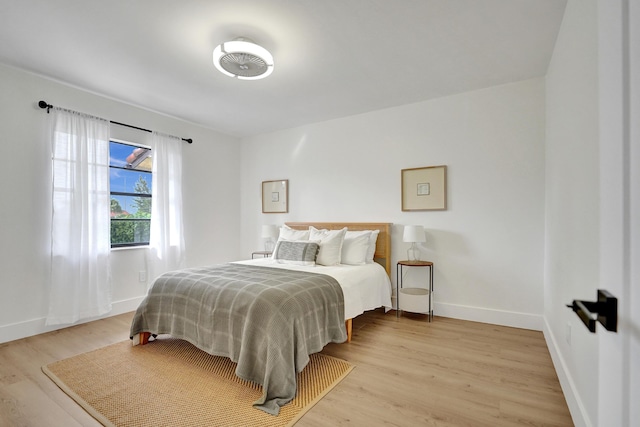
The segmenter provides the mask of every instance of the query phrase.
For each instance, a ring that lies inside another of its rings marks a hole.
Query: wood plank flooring
[[[357,367],[297,423],[295,427],[330,426],[573,426],[572,421],[542,334],[538,332],[438,317],[430,324],[423,316],[407,314],[397,319],[394,312],[373,311],[356,318],[353,324],[353,341],[348,344],[330,344],[322,352],[351,361]],[[97,422],[62,392],[41,371],[41,367],[51,362],[127,339],[132,312],[106,319],[0,345],[0,427],[99,426]]]

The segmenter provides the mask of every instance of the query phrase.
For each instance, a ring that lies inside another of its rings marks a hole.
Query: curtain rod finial
[[[38,106],[42,109],[47,109],[47,113],[49,113],[50,108],[54,107],[53,106],[49,104],[45,101],[41,100],[40,102],[39,100]]]

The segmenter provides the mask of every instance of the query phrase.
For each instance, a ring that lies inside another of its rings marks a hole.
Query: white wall
[[[595,0],[569,0],[546,79],[546,215],[545,280],[545,335],[576,425],[591,425],[590,420],[597,420],[598,395],[597,376],[594,370],[597,366],[597,342],[575,314],[564,305],[575,299],[595,300],[599,277],[599,211],[600,207],[599,186],[598,92],[597,9]]]
[[[47,113],[36,106],[39,100],[45,100],[51,104],[142,127],[193,139],[193,144],[184,146],[184,190],[185,236],[188,266],[193,266],[227,261],[240,258],[238,237],[240,226],[239,218],[240,200],[236,186],[229,184],[239,181],[240,151],[238,140],[204,128],[69,87],[16,69],[0,66],[0,133],[0,182],[2,206],[0,216],[0,343],[45,331],[44,318],[47,312],[49,259],[50,183],[50,154],[46,139]],[[146,292],[146,284],[138,282],[138,272],[144,270],[144,249],[113,251],[114,313],[134,310]],[[144,137],[146,133],[112,125],[112,136],[133,141]]]
[[[435,314],[535,329],[542,329],[543,297],[544,172],[544,79],[526,81],[315,124],[245,139],[242,145],[241,209],[243,226],[241,233],[242,251],[247,255],[261,248],[260,229],[261,224],[281,224],[286,221],[364,221],[393,223],[393,262],[406,258],[407,245],[401,241],[402,225],[419,224],[426,228],[428,241],[423,245],[423,258],[435,262]],[[447,211],[401,212],[400,189],[401,169],[432,165],[448,165],[448,207]],[[289,178],[290,190],[289,214],[261,214],[261,181]]]

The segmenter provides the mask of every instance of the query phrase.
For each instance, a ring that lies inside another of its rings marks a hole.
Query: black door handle
[[[594,302],[578,300],[574,300],[571,304],[566,306],[573,310],[592,333],[596,333],[596,322],[599,322],[609,331],[617,332],[617,299],[609,292],[605,290],[597,290],[597,301]]]

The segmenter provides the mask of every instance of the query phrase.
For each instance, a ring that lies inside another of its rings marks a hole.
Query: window
[[[110,202],[111,248],[120,247],[149,245],[152,195],[152,165],[151,148],[123,141],[110,140]]]

